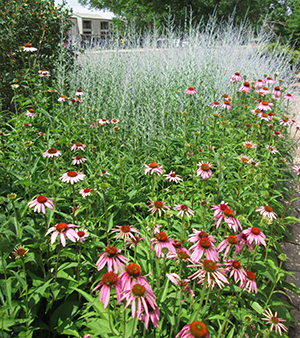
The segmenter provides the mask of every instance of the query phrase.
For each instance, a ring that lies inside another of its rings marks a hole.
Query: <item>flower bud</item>
[[[13,193],[11,193],[7,195],[7,197],[9,200],[13,200],[17,198],[17,194]]]

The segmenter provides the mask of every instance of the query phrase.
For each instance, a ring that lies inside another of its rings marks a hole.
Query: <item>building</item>
[[[96,14],[86,14],[74,13],[71,17],[73,24],[71,28],[68,33],[69,37],[69,41],[72,43],[78,42],[79,38],[82,45],[85,46],[93,44],[99,44],[100,42],[109,38],[112,32],[113,25],[110,19],[105,18],[100,15]]]

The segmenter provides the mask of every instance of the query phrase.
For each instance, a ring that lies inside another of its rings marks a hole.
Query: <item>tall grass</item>
[[[173,29],[171,22],[162,30],[163,34],[158,36],[158,29],[153,29],[142,36],[130,28],[124,37],[124,43],[131,42],[130,47],[125,48],[114,40],[107,44],[105,49],[96,48],[88,50],[77,59],[74,72],[71,76],[70,85],[72,93],[80,87],[85,93],[84,100],[90,108],[82,111],[83,116],[92,122],[98,118],[117,118],[122,121],[122,125],[147,138],[162,137],[166,122],[171,128],[172,132],[176,133],[180,117],[177,112],[187,111],[188,99],[184,92],[187,87],[196,87],[199,94],[197,108],[190,113],[196,125],[203,113],[205,119],[205,107],[211,104],[214,100],[221,101],[220,95],[225,92],[232,95],[234,88],[227,80],[237,71],[243,75],[245,80],[262,79],[267,75],[274,77],[274,72],[279,74],[279,78],[284,79],[281,86],[290,86],[296,69],[291,65],[289,56],[268,51],[267,46],[272,37],[264,32],[263,26],[260,31],[256,31],[246,22],[236,27],[232,18],[225,22],[218,23],[216,17],[212,17],[207,24],[199,23],[195,28],[191,25],[186,29],[186,33]],[[181,47],[176,46],[176,39],[181,38],[183,43]],[[97,113],[91,110],[97,108]],[[158,43],[163,47],[157,48]],[[140,47],[141,40],[144,47]]]

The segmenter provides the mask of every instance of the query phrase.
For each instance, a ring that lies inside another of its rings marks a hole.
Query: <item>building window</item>
[[[92,29],[91,22],[92,21],[83,21],[83,30],[91,30]]]
[[[108,30],[109,29],[108,22],[101,22],[101,30]]]

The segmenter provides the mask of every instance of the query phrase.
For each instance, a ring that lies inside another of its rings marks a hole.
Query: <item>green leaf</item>
[[[263,309],[259,303],[255,302],[254,301],[251,305],[251,306],[257,313],[261,314],[263,311]]]

